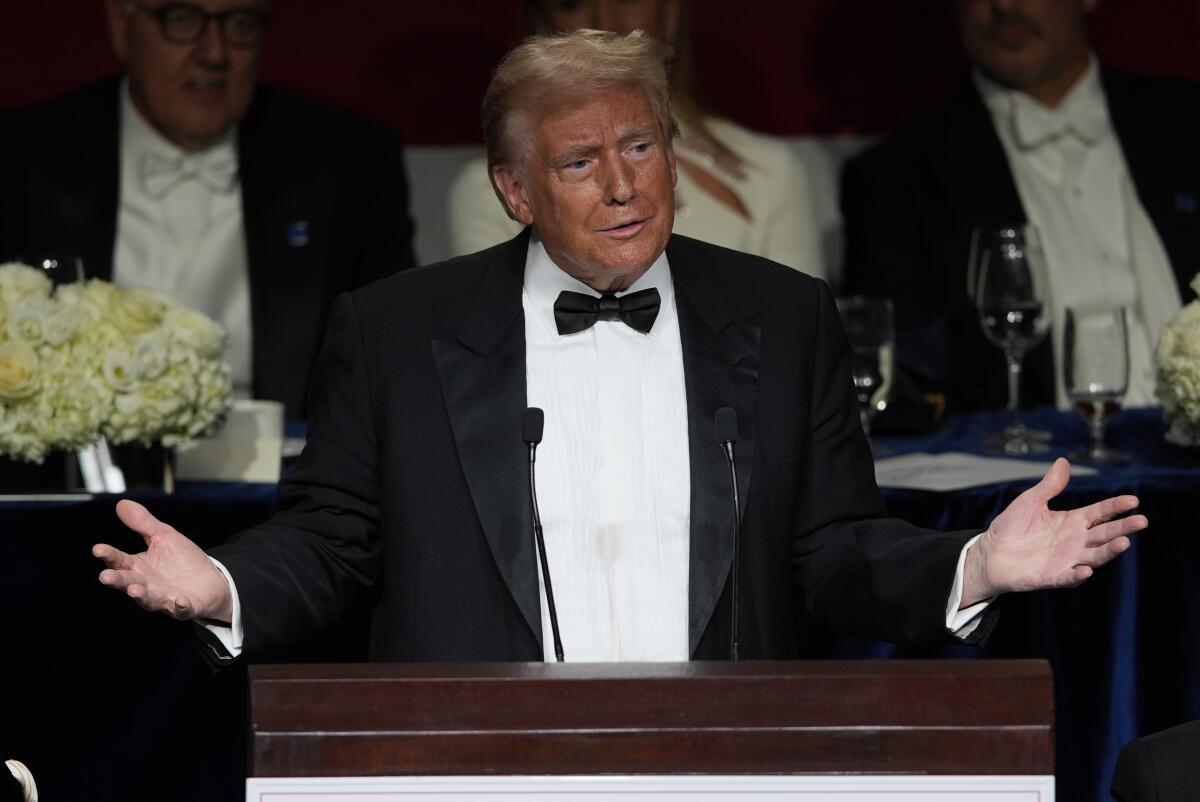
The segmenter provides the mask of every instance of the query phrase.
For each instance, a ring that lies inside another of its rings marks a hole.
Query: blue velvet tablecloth
[[[136,800],[152,799],[241,800],[246,766],[246,705],[244,669],[213,673],[200,657],[188,627],[139,611],[131,602],[97,584],[98,564],[88,552],[99,539],[129,550],[139,550],[139,539],[122,528],[112,512],[116,497],[100,496],[84,502],[0,504],[0,534],[4,542],[3,579],[5,698],[0,701],[0,756],[23,759],[38,775],[44,799]],[[1117,749],[1135,736],[1200,716],[1200,596],[1191,577],[1200,559],[1192,500],[1200,494],[1200,452],[1165,445],[1157,410],[1119,412],[1112,424],[1110,442],[1135,454],[1134,462],[1075,479],[1058,503],[1074,507],[1117,493],[1136,493],[1152,525],[1133,548],[1078,589],[1005,598],[999,623],[985,648],[954,646],[928,650],[904,649],[830,632],[798,611],[798,639],[803,657],[1045,657],[1055,669],[1059,800],[1105,800]],[[153,512],[207,547],[267,517],[274,486],[184,482],[174,496],[140,495]],[[981,527],[1031,482],[1016,482],[948,493],[884,490],[891,513],[922,525],[945,529]],[[1002,414],[957,418],[935,436],[885,440],[893,452],[981,451],[981,437],[1004,423]],[[1028,415],[1030,424],[1053,432],[1052,456],[1082,449],[1087,439],[1084,424],[1073,415],[1044,410]],[[365,616],[358,615],[334,641],[309,645],[296,659],[362,659]]]
[[[951,648],[940,653],[997,657],[1044,657],[1052,663],[1056,682],[1057,772],[1060,800],[1111,800],[1108,790],[1119,746],[1135,737],[1200,717],[1200,595],[1194,574],[1200,565],[1200,534],[1195,502],[1200,496],[1200,451],[1166,444],[1161,411],[1152,408],[1118,412],[1110,423],[1108,443],[1133,455],[1133,461],[1122,465],[1098,465],[1096,476],[1077,476],[1052,506],[1059,509],[1078,507],[1116,494],[1135,493],[1151,527],[1136,537],[1132,548],[1078,589],[1033,593],[1003,599],[1000,623],[984,649]],[[890,514],[935,529],[959,529],[983,526],[1033,481],[995,484],[946,494],[885,488]],[[892,453],[957,451],[983,454],[983,437],[1003,426],[1003,412],[957,418],[934,436],[882,439]],[[1049,453],[1030,458],[1042,462],[1084,450],[1088,432],[1081,416],[1043,408],[1023,416],[1027,424],[1053,434]],[[892,646],[834,637],[825,643],[826,654],[842,656],[914,655]]]

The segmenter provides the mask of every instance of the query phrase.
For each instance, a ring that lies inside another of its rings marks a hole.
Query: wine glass
[[[1130,459],[1129,454],[1105,446],[1105,429],[1107,417],[1119,408],[1119,403],[1127,389],[1129,374],[1128,339],[1125,307],[1112,307],[1092,310],[1066,308],[1064,320],[1063,372],[1065,391],[1076,409],[1089,424],[1090,442],[1086,450],[1070,456],[1072,460],[1095,462],[1124,462]]]
[[[1011,455],[1024,455],[1048,450],[1043,440],[1028,429],[1018,418],[1021,373],[1024,355],[1045,337],[1050,326],[1047,282],[1039,236],[1033,226],[1025,225],[975,231],[972,247],[975,300],[984,337],[1004,351],[1008,369],[1008,423],[1001,432],[989,439],[989,451]]]
[[[853,383],[859,406],[861,424],[865,433],[870,436],[871,421],[874,415],[886,408],[892,381],[894,362],[894,329],[892,300],[885,298],[858,296],[838,298],[837,304],[851,347]]]
[[[82,258],[76,254],[52,251],[43,251],[38,253],[22,255],[18,260],[41,271],[56,284],[85,280],[85,274]]]

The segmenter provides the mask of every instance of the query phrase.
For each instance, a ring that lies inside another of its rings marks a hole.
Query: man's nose
[[[634,168],[618,155],[617,157],[608,160],[604,172],[604,189],[606,197],[610,203],[623,204],[631,200],[636,194],[634,175]]]
[[[196,54],[203,63],[214,66],[223,66],[229,62],[229,47],[224,38],[220,20],[213,18],[208,18],[200,37],[194,45]]]

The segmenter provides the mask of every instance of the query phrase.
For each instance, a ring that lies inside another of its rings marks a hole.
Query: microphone
[[[522,424],[522,439],[529,447],[529,476],[534,533],[547,600],[547,604],[552,630],[555,654],[558,662],[564,662],[564,654],[560,635],[555,603],[544,543],[543,532],[537,500],[535,478],[536,447],[542,440],[544,424],[544,414],[541,408],[529,407],[524,414]]]
[[[716,410],[715,417],[715,429],[717,441],[724,451],[730,470],[734,519],[733,538],[733,554],[731,570],[731,626],[730,649],[731,660],[739,661],[739,619],[740,597],[740,524],[738,484],[734,456],[734,444],[738,441],[737,413],[732,407],[723,407]]]

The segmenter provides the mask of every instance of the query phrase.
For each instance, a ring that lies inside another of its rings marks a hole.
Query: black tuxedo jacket
[[[1125,745],[1120,752],[1111,788],[1112,795],[1119,802],[1200,802],[1200,725],[1200,721],[1194,721],[1135,740]]]
[[[1026,215],[990,115],[972,81],[910,129],[887,139],[848,162],[842,174],[842,207],[845,229],[844,287],[847,292],[892,297],[896,310],[898,362],[929,390],[945,391],[952,406],[967,409],[1003,407],[1008,395],[1003,353],[983,337],[975,308],[967,293],[967,266],[972,229],[1026,222]],[[1139,198],[1155,226],[1176,274],[1185,303],[1194,296],[1186,285],[1200,266],[1200,132],[1200,87],[1175,80],[1132,76],[1105,68],[1101,74],[1111,118]],[[1048,339],[1026,357],[1022,396],[1025,405],[1054,403],[1053,349]]]
[[[254,394],[284,402],[291,417],[303,416],[307,385],[332,302],[340,293],[414,265],[405,175],[398,142],[393,135],[373,123],[314,105],[261,85],[239,129],[238,148],[251,301]],[[88,277],[111,278],[119,199],[119,79],[112,77],[45,104],[0,114],[0,257],[34,259],[49,255],[81,256]],[[294,236],[297,223],[306,224],[306,237]]]
[[[522,416],[526,408],[525,335],[521,297],[528,233],[486,251],[386,279],[338,299],[314,378],[308,443],[296,469],[282,483],[272,519],[212,553],[229,569],[241,598],[247,657],[266,656],[334,623],[349,598],[361,587],[373,593],[371,657],[383,660],[542,660],[543,648]],[[676,292],[685,370],[691,470],[690,653],[696,659],[728,656],[732,514],[727,463],[714,433],[714,410],[732,405],[740,420],[737,456],[744,541],[740,630],[742,654],[756,659],[794,656],[792,590],[797,585],[816,614],[840,626],[889,640],[932,641],[944,634],[944,608],[959,553],[970,533],[935,533],[880,518],[884,511],[851,390],[848,349],[830,294],[821,282],[767,261],[674,235],[667,250]],[[561,633],[569,659],[572,632]],[[556,584],[560,597],[573,588]]]

